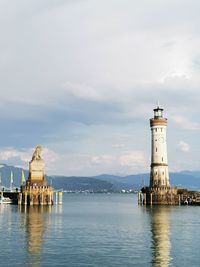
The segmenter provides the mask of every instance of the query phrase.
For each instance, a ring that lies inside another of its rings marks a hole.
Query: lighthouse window
[[[162,133],[162,129],[161,127],[161,131]]]
[[[157,133],[157,128],[155,130]]]
[[[156,148],[156,153],[157,151],[157,146]]]
[[[163,174],[164,176],[164,171]]]
[[[162,158],[162,163],[163,161],[163,156]]]

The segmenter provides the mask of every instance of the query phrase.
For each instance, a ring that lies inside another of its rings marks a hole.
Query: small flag
[[[26,181],[24,171],[22,169],[22,177],[21,184],[24,185]]]

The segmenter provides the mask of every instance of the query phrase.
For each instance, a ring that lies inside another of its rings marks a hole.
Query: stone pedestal
[[[34,160],[29,163],[29,176],[28,181],[30,185],[46,185],[45,172],[45,164],[43,160],[41,159],[37,160]]]
[[[52,205],[53,203],[53,189],[52,187],[47,185],[45,186],[40,186],[34,185],[36,186],[31,186],[27,185],[29,186],[23,186],[22,189],[22,204],[33,205]]]

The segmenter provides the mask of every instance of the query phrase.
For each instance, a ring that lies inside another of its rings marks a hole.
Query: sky
[[[151,139],[149,122],[158,99],[164,110],[164,116],[168,118],[168,158],[170,171],[193,170],[200,170],[200,26],[200,1],[196,0],[73,0],[9,0],[0,0],[0,162],[26,168],[36,145],[41,144],[44,148],[43,156],[45,160],[47,174],[90,176],[104,173],[124,175],[148,172],[150,167],[150,146]]]

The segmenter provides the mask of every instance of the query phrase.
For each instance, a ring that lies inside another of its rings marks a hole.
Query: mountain
[[[102,192],[106,191],[113,192],[121,191],[123,189],[129,190],[132,189],[137,190],[143,186],[149,184],[149,173],[140,174],[125,176],[112,175],[106,174],[102,174],[97,176],[91,177],[84,177],[76,176],[78,177],[70,176],[47,176],[48,182],[53,184],[54,189],[61,189],[71,191],[85,191]],[[181,171],[183,172],[170,173],[171,184],[178,187],[192,189],[196,190],[200,189],[200,171]],[[10,166],[4,164],[0,164],[0,172],[2,179],[2,185],[5,187],[10,187],[10,176],[12,171],[14,179],[13,187],[20,187],[21,183],[22,170],[24,171],[26,179],[28,178],[28,171],[18,167]]]
[[[28,177],[28,171],[21,168],[12,166],[9,166],[5,164],[0,164],[1,183],[4,187],[10,187],[10,181],[11,171],[13,174],[13,187],[19,187],[21,183],[22,172],[23,169],[25,176],[27,180]]]
[[[55,176],[53,177],[52,178],[52,183],[55,188],[59,189],[63,188],[62,189],[70,191],[81,191],[100,192],[110,192],[114,190],[113,185],[111,182],[98,179],[97,179],[93,177],[67,177],[59,176]]]
[[[200,171],[181,171],[183,172],[174,173],[170,173],[170,175],[171,185],[176,186],[181,188],[185,188],[197,190],[200,189]],[[126,187],[138,189],[142,187],[144,185],[148,185],[149,183],[149,173],[142,173],[144,174],[131,175],[122,177],[120,176],[116,176],[104,175],[96,176],[100,179],[107,180],[111,182],[115,185],[116,184],[126,185]]]
[[[144,185],[144,182],[147,186],[148,182],[147,182],[149,179],[149,174],[130,175],[128,176],[118,176],[103,174],[101,175],[95,176],[95,178],[102,180],[108,181],[112,183],[115,190],[128,189],[133,189],[137,190]]]
[[[200,171],[198,176],[198,172],[194,171],[195,172],[190,171],[188,172],[170,173],[171,183],[173,185],[178,187],[187,188],[191,189],[198,190],[200,189]]]
[[[62,189],[72,191],[89,191],[96,192],[113,191],[113,184],[108,181],[105,181],[91,177],[68,177],[58,176],[54,177],[46,176],[48,183],[52,183],[55,189]],[[9,188],[10,187],[10,183],[11,171],[13,174],[13,188],[20,187],[22,178],[22,171],[24,171],[25,177],[27,180],[29,174],[28,170],[25,170],[19,167],[9,166],[5,164],[0,164],[1,183],[3,187],[5,187]]]
[[[112,184],[112,188],[109,190],[116,191],[120,191],[123,189],[129,190],[132,189],[137,190],[141,188],[142,186],[150,184],[149,183],[149,173],[144,173],[142,174],[133,175],[125,176],[119,176],[104,174],[92,177],[89,178],[91,179],[95,179],[95,181],[101,180],[102,181],[106,181]],[[174,173],[170,173],[171,184],[178,187],[182,188],[186,188],[196,190],[200,190],[200,172],[194,172],[194,176],[192,171],[187,172],[183,171],[185,172]],[[59,181],[57,176],[53,176],[53,183],[56,189],[59,183],[59,188],[65,188],[69,187],[68,181],[72,182],[73,183],[77,183],[77,184],[81,182],[81,179],[86,179],[86,177],[71,177],[59,176]]]

